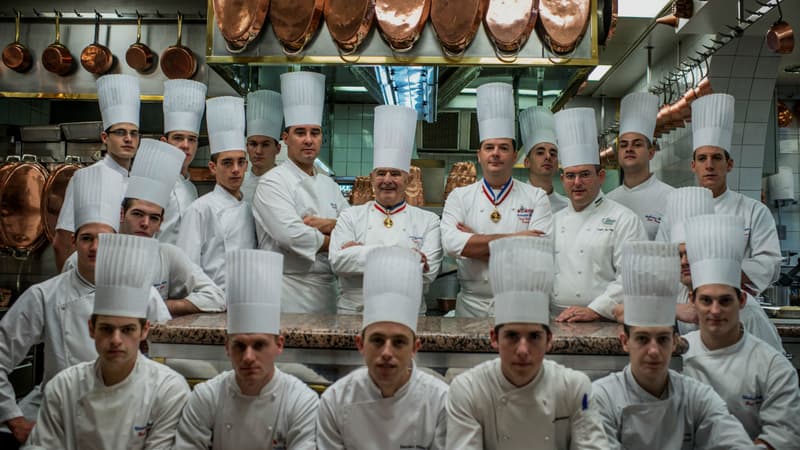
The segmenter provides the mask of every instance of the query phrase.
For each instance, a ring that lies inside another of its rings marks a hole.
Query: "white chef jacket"
[[[488,280],[488,262],[460,256],[472,234],[457,230],[457,223],[463,223],[478,234],[488,234],[511,233],[528,230],[539,230],[548,235],[552,235],[553,225],[550,203],[544,191],[529,184],[512,179],[511,191],[503,202],[496,207],[501,216],[500,222],[494,223],[489,216],[496,208],[483,192],[483,178],[473,184],[455,189],[449,194],[443,210],[441,222],[442,246],[447,255],[456,258],[460,290],[457,296],[456,317],[486,317],[490,315],[493,295]]]
[[[565,308],[571,306],[587,306],[605,318],[613,320],[613,309],[615,305],[622,303],[622,291],[621,274],[618,270],[621,266],[622,247],[625,242],[648,240],[642,221],[631,210],[608,199],[600,192],[594,201],[580,212],[575,211],[571,205],[555,214],[554,218],[555,230],[555,251],[556,273],[552,301],[552,305],[557,308]]]
[[[447,448],[455,450],[476,449],[489,450],[535,448],[539,450],[558,449],[604,449],[608,448],[601,420],[594,406],[589,401],[591,384],[587,375],[545,359],[539,372],[533,380],[525,386],[519,388],[510,383],[502,373],[499,358],[485,362],[459,375],[451,382],[447,406]]]
[[[203,383],[196,385],[185,407],[177,429],[174,450],[206,450],[212,447],[216,450],[265,449],[315,449],[315,424],[319,400],[317,394],[298,379],[275,368],[273,377],[257,396],[243,395],[237,383],[234,370],[224,372]]]
[[[73,186],[70,179],[66,189],[64,198],[56,226],[56,230],[65,230],[74,233],[74,211]],[[121,166],[108,155],[103,158],[95,163],[109,169],[122,175],[123,179],[123,187],[122,191],[123,195],[119,200],[120,209],[124,198],[124,194],[127,189],[129,171]]]
[[[251,170],[247,170],[242,184],[240,189],[243,195],[243,200],[252,205],[256,190],[257,187],[260,181],[266,173],[259,176],[254,175]]]
[[[204,271],[221,289],[225,290],[226,252],[242,249],[256,249],[255,230],[252,211],[248,203],[233,196],[221,186],[217,184],[212,191],[202,196],[193,203],[186,212],[182,221],[181,230],[177,246],[184,251],[191,261],[202,267]]]
[[[689,350],[683,355],[684,373],[712,386],[725,401],[732,414],[743,424],[751,439],[761,439],[777,449],[797,449],[800,442],[800,393],[796,371],[784,355],[764,342],[745,331],[738,343],[722,349],[710,350],[703,344],[699,330],[683,336],[689,342]]]
[[[614,189],[606,195],[606,197],[628,208],[638,215],[644,226],[649,240],[654,240],[663,217],[666,203],[666,198],[669,193],[675,190],[675,188],[659,180],[654,174],[650,174],[649,178],[645,181],[634,187],[630,188],[623,184]]]
[[[169,202],[164,212],[164,215],[157,238],[163,243],[176,244],[178,239],[181,225],[181,220],[189,206],[198,198],[198,192],[196,186],[190,180],[182,175],[180,175],[171,192]]]
[[[95,359],[97,355],[94,342],[89,335],[88,325],[93,309],[95,287],[73,269],[30,287],[18,298],[0,321],[0,424],[12,418],[24,415],[29,420],[35,420],[41,399],[40,389],[35,389],[17,406],[14,391],[7,377],[25,357],[32,346],[44,343],[44,370],[42,382],[43,386],[63,369],[78,363]],[[172,318],[155,290],[151,290],[148,311],[148,319],[153,322],[165,322]]]
[[[390,216],[394,225],[390,228],[385,227],[384,222],[387,216],[376,208],[373,201],[347,209],[340,215],[330,239],[330,261],[333,271],[338,276],[341,291],[337,301],[338,314],[361,314],[363,310],[363,276],[367,255],[372,249],[382,246],[397,246],[415,249],[426,255],[429,268],[428,272],[423,273],[424,293],[437,276],[441,265],[442,257],[440,227],[439,217],[434,213],[409,205],[399,212]],[[351,241],[363,244],[342,249],[343,244]],[[424,297],[420,301],[420,312],[426,312]]]
[[[752,442],[739,421],[729,412],[725,403],[711,387],[704,383],[670,370],[666,395],[660,398],[654,396],[642,388],[635,379],[628,364],[623,370],[594,381],[592,385],[592,400],[602,418],[610,450],[627,449],[675,450],[682,449],[715,449],[722,450],[752,448]]]
[[[53,378],[45,389],[44,399],[37,423],[29,437],[26,448],[37,449],[91,450],[126,449],[169,449],[174,442],[176,427],[189,394],[189,388],[184,378],[166,366],[152,361],[139,354],[133,370],[123,381],[112,386],[105,386],[97,361],[84,362],[66,369]]]
[[[289,159],[265,174],[259,183],[253,202],[253,210],[259,248],[284,254],[282,312],[304,312],[335,313],[335,281],[328,259],[328,252],[318,252],[324,241],[324,236],[320,231],[303,223],[303,217],[311,215],[323,218],[335,219],[349,205],[342,195],[336,182],[330,177],[315,170],[315,176],[310,176]]]
[[[549,195],[548,193],[548,199],[550,203],[552,212],[554,214],[560,210],[568,206],[570,201],[567,197],[553,190]]]
[[[414,367],[409,381],[391,397],[383,398],[380,390],[370,378],[367,368],[361,367],[336,382],[321,395],[317,429],[317,445],[320,450],[341,449],[432,449],[445,449],[446,413],[447,384],[437,378]]]

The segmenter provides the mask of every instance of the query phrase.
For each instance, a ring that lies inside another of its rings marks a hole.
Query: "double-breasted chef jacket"
[[[433,213],[413,206],[407,205],[400,211],[391,215],[392,225],[389,229],[385,224],[386,215],[377,208],[374,200],[363,204],[349,208],[342,212],[331,235],[329,256],[333,271],[338,277],[341,291],[337,301],[337,312],[341,314],[360,314],[363,310],[363,277],[367,253],[377,246],[398,246],[417,250],[426,256],[429,269],[423,275],[424,291],[436,279],[441,265],[442,255],[439,217]],[[362,244],[342,249],[343,244],[353,241]],[[420,312],[425,312],[425,302],[420,298]]]
[[[64,198],[56,226],[56,230],[62,230],[75,233],[74,218],[74,197],[72,182],[68,183]],[[129,171],[121,166],[107,154],[105,157],[95,163],[95,164],[121,174],[123,178],[123,188],[121,191],[123,195],[118,202],[121,206],[127,187],[129,175]]]
[[[556,272],[552,305],[557,308],[565,308],[571,306],[587,306],[605,318],[613,320],[613,309],[615,305],[622,303],[621,265],[622,247],[625,242],[648,240],[643,224],[631,210],[605,197],[601,191],[592,203],[579,212],[574,210],[571,204],[554,215],[554,223]]]
[[[174,450],[204,450],[211,448],[222,450],[255,449],[315,449],[315,422],[317,417],[318,395],[298,379],[275,368],[273,376],[257,396],[243,395],[236,381],[234,370],[224,372],[209,380],[196,386],[189,398],[177,428]]]
[[[303,217],[310,215],[335,220],[343,210],[349,206],[335,181],[327,175],[317,172],[312,176],[303,171],[290,159],[264,174],[258,185],[253,203],[258,248],[277,252],[284,255],[282,312],[301,312],[332,313],[336,312],[335,280],[328,258],[328,252],[318,252],[324,241],[324,235],[318,230],[303,223]]]
[[[725,403],[711,387],[704,383],[670,370],[665,395],[659,398],[645,391],[636,381],[628,364],[623,370],[594,381],[592,385],[592,400],[602,418],[610,450],[631,449],[675,450],[686,449],[738,449],[752,447],[752,442],[739,421],[729,412]]]
[[[235,197],[221,186],[217,184],[212,191],[202,196],[192,204],[186,212],[182,222],[181,231],[177,244],[186,254],[192,262],[200,266],[216,285],[225,290],[225,282],[226,252],[244,249],[256,249],[255,226],[251,208],[248,203]]]
[[[166,449],[172,447],[175,437],[175,430],[184,405],[189,395],[189,386],[182,376],[162,364],[154,362],[139,354],[132,372],[120,383],[110,386],[104,384],[98,363],[94,361],[85,362],[68,368],[57,375],[45,388],[44,399],[37,423],[28,440],[26,448],[38,449],[91,450],[126,449]]]
[[[664,210],[666,203],[666,196],[676,189],[658,179],[655,174],[651,174],[649,178],[635,187],[630,188],[623,184],[609,192],[605,197],[628,208],[638,215],[644,226],[649,240],[654,240],[664,215]]]
[[[179,175],[178,179],[175,184],[170,194],[169,202],[164,211],[164,215],[157,238],[163,243],[176,244],[181,230],[181,225],[184,215],[189,207],[198,197],[198,193],[195,186],[189,178]]]
[[[460,256],[472,234],[458,230],[457,225],[462,223],[478,234],[511,233],[528,230],[539,230],[548,235],[553,235],[553,216],[548,198],[543,190],[512,178],[508,196],[499,205],[494,206],[485,193],[483,179],[470,185],[455,189],[449,194],[443,210],[441,222],[442,246],[445,253],[450,256],[456,258],[460,290],[457,296],[456,317],[486,317],[490,315],[492,294],[488,279],[488,262]],[[496,223],[492,219],[495,209],[501,216]]]

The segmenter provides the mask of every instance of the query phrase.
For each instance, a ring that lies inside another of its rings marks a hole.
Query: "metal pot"
[[[96,75],[102,75],[108,72],[114,64],[114,58],[113,54],[109,48],[99,43],[99,14],[96,18],[94,37],[94,42],[83,49],[80,57],[82,66],[89,72]]]
[[[42,52],[41,61],[46,70],[61,76],[69,74],[73,70],[74,64],[73,57],[68,48],[60,43],[60,14],[56,14],[55,21],[55,41],[51,44]]]
[[[0,208],[9,213],[0,216],[0,234],[5,249],[15,255],[25,256],[40,248],[45,242],[44,229],[41,212],[42,195],[46,179],[48,175],[46,169],[38,163],[35,156],[29,155],[23,155],[23,161],[12,165],[5,174],[0,185]]]
[[[183,16],[178,13],[178,24],[177,41],[176,45],[168,47],[161,55],[160,67],[165,76],[171,79],[189,79],[194,75],[197,69],[197,61],[191,50],[181,45],[182,35],[182,26]]]
[[[155,53],[146,45],[141,42],[141,15],[137,15],[137,38],[135,43],[130,46],[126,52],[125,58],[128,65],[139,73],[146,73],[152,70],[155,65]]]
[[[773,24],[767,32],[766,37],[766,42],[769,49],[780,54],[787,54],[792,53],[794,46],[794,37],[792,28],[788,23],[782,20],[779,20]]]
[[[15,20],[15,38],[14,42],[6,46],[2,53],[2,59],[4,64],[10,69],[20,73],[24,73],[30,69],[32,65],[32,57],[30,51],[24,45],[19,42],[20,36],[20,18],[21,14],[17,10]]]
[[[764,294],[769,300],[772,305],[777,307],[786,306],[790,306],[790,300],[791,288],[788,286],[780,286],[774,285],[769,287],[765,290]]]
[[[62,208],[67,186],[70,180],[76,171],[81,168],[80,159],[68,155],[65,163],[57,165],[51,169],[50,173],[44,185],[41,201],[41,216],[44,228],[44,232],[48,240],[52,242],[55,235],[55,229],[61,208]]]

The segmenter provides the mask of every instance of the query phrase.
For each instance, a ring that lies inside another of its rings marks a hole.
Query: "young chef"
[[[97,79],[97,93],[104,131],[99,135],[107,151],[106,156],[96,164],[118,173],[123,177],[123,194],[131,164],[139,145],[140,96],[139,79],[134,76],[117,74],[103,76]],[[74,210],[73,203],[73,189],[68,184],[57,224],[53,245],[57,270],[61,270],[69,255],[76,250],[72,245],[75,228],[73,221]],[[117,204],[122,203],[122,198],[118,198]]]
[[[275,167],[275,159],[281,148],[279,140],[283,122],[283,114],[281,98],[279,93],[267,90],[258,90],[247,94],[247,152],[249,157],[250,169],[246,173],[241,188],[245,201],[252,204],[257,185],[264,174]]]
[[[196,188],[190,179],[188,169],[196,154],[198,147],[198,137],[205,105],[205,99],[207,88],[205,84],[191,80],[176,79],[165,81],[164,86],[163,112],[164,116],[164,135],[161,140],[170,144],[182,151],[185,156],[182,165],[180,175],[171,192],[169,202],[165,208],[163,221],[158,236],[160,242],[176,244],[179,233],[182,218],[190,204],[199,196]]]
[[[637,214],[643,223],[649,239],[654,240],[664,214],[665,196],[675,189],[659,180],[650,170],[650,162],[656,153],[653,141],[659,102],[658,96],[647,92],[630,93],[622,99],[620,107],[620,124],[617,155],[618,161],[624,175],[623,184],[607,194],[607,198],[627,207]]]
[[[326,390],[321,397],[317,427],[317,446],[321,449],[346,449],[411,448],[444,449],[446,432],[446,419],[445,408],[447,392],[446,383],[418,369],[413,360],[421,344],[416,334],[419,303],[422,291],[422,273],[418,253],[406,248],[396,247],[377,247],[368,253],[364,277],[364,312],[361,334],[356,336],[356,344],[367,365],[340,379]]]
[[[336,182],[326,175],[315,171],[314,162],[320,151],[322,140],[322,122],[325,94],[325,76],[311,72],[293,72],[281,74],[281,97],[283,106],[285,125],[281,138],[287,148],[288,160],[264,175],[256,190],[253,205],[259,248],[278,252],[284,254],[284,276],[282,308],[284,312],[301,312],[334,313],[336,309],[336,283],[328,259],[328,251],[330,235],[342,210],[348,206]]]
[[[184,404],[189,394],[189,388],[184,378],[164,365],[151,361],[139,352],[140,343],[146,339],[150,324],[146,317],[148,293],[151,289],[152,261],[158,257],[158,242],[152,239],[125,235],[101,234],[97,251],[96,278],[97,290],[88,328],[98,355],[96,360],[81,363],[61,371],[45,386],[42,407],[28,443],[31,448],[72,449],[170,448],[174,441],[175,430]]]
[[[280,312],[283,256],[273,252],[257,250],[235,250],[227,254],[228,279],[226,293],[228,304],[225,349],[233,368],[195,387],[184,409],[177,431],[175,450],[238,449],[272,448],[315,449],[315,423],[317,415],[318,398],[315,392],[298,379],[275,368],[275,359],[283,350],[284,338],[280,333]]]
[[[519,115],[519,121],[523,144],[522,160],[517,162],[523,164],[529,170],[528,179],[529,184],[544,190],[548,197],[553,214],[567,206],[569,200],[565,196],[555,191],[553,185],[553,178],[558,170],[558,151],[553,114],[548,107],[534,106],[521,111]]]
[[[333,271],[338,277],[341,290],[337,303],[338,314],[360,314],[363,310],[362,284],[367,253],[379,246],[399,246],[413,249],[421,256],[423,269],[423,293],[438,274],[442,256],[438,215],[406,204],[405,190],[408,183],[411,156],[413,151],[417,117],[416,111],[408,107],[383,105],[375,108],[374,123],[374,148],[373,169],[370,175],[375,200],[343,211],[331,235],[330,246],[330,260]],[[420,312],[426,312],[424,299],[420,298]]]
[[[460,290],[457,296],[456,317],[485,317],[489,316],[492,295],[488,280],[489,241],[511,235],[550,235],[553,229],[551,208],[546,193],[541,189],[513,180],[512,173],[517,156],[515,144],[515,111],[512,85],[505,83],[487,83],[477,88],[477,108],[479,131],[481,142],[476,155],[482,171],[482,179],[471,185],[453,190],[446,200],[441,221],[442,245],[445,252],[457,260]]]
[[[730,414],[724,401],[706,384],[669,369],[669,364],[679,338],[675,328],[676,298],[678,287],[676,282],[680,269],[676,244],[656,242],[633,242],[624,244],[622,261],[624,309],[624,330],[619,337],[625,351],[629,353],[630,363],[621,371],[592,382],[592,399],[602,418],[611,449],[616,449],[749,448],[752,444],[740,422]]]
[[[703,97],[692,103],[692,130],[694,151],[691,167],[697,178],[698,184],[711,190],[714,197],[716,213],[742,216],[745,220],[744,231],[746,245],[742,266],[741,287],[752,294],[757,295],[778,279],[782,257],[774,219],[768,208],[759,202],[727,188],[727,174],[733,169],[734,161],[729,153],[731,149],[734,123],[734,98],[727,94],[712,94]]]
[[[209,167],[216,181],[213,191],[202,196],[192,204],[186,212],[177,245],[221,288],[225,290],[225,253],[239,249],[252,249],[256,247],[255,227],[251,207],[244,200],[240,189],[247,167],[247,156],[245,150],[245,114],[243,98],[235,97],[218,97],[207,101],[207,125],[211,156]]]
[[[545,359],[544,355],[551,347],[553,338],[549,325],[549,298],[553,283],[553,245],[550,238],[524,236],[499,239],[491,242],[490,275],[495,307],[495,328],[490,331],[491,345],[498,350],[499,358],[485,362],[456,377],[450,385],[447,408],[447,448],[456,450],[473,449],[525,448],[550,449],[606,449],[607,445],[600,418],[589,401],[590,381],[586,375]]]
[[[590,108],[575,108],[562,111],[554,116],[563,168],[561,179],[571,204],[554,215],[556,273],[553,294],[553,304],[557,309],[566,308],[557,317],[557,321],[576,322],[594,321],[602,318],[613,319],[613,308],[622,302],[622,290],[620,274],[622,244],[629,241],[646,240],[647,236],[643,224],[632,210],[604,197],[601,191],[602,184],[605,179],[605,171],[600,167],[595,112]]]
[[[690,218],[685,222],[686,244],[694,288],[692,300],[697,310],[700,329],[685,336],[690,348],[683,356],[685,374],[711,385],[724,400],[732,414],[738,418],[754,442],[764,448],[775,449],[797,448],[800,437],[800,425],[796,419],[800,414],[800,398],[796,371],[782,353],[744,330],[739,321],[739,312],[747,302],[740,288],[742,260],[746,244],[740,237],[745,220],[740,216],[714,214]]]

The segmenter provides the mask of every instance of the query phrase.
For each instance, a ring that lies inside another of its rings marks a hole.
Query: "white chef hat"
[[[597,137],[597,128],[594,109],[590,108],[570,108],[554,114],[556,135],[558,141],[561,166],[565,168],[583,165],[599,165],[599,147]]]
[[[164,119],[164,134],[174,131],[187,131],[195,133],[199,133],[206,100],[207,86],[203,83],[185,79],[165,80],[164,87],[163,109]]]
[[[139,79],[134,76],[121,74],[103,75],[97,79],[97,89],[98,101],[103,123],[104,130],[108,130],[113,125],[119,123],[132,123],[138,127],[140,122],[140,92]]]
[[[155,239],[131,235],[111,234],[100,234],[95,267],[95,283],[96,287],[93,314],[140,318],[146,318],[154,272],[153,266],[159,257],[159,242]]]
[[[382,168],[391,168],[398,169],[408,172],[410,168],[410,162],[415,143],[415,136],[417,117],[417,112],[412,108],[401,106],[382,105],[375,108],[374,117],[374,132],[373,169]]]
[[[505,138],[515,139],[515,106],[512,86],[507,83],[496,82],[484,84],[478,87],[476,92],[477,114],[480,142],[488,139]]]
[[[226,262],[227,333],[231,334],[248,333],[257,333],[280,334],[281,295],[283,282],[283,255],[275,252],[249,249],[232,251],[226,254]]]
[[[686,249],[691,271],[693,288],[697,288],[709,284],[724,284],[738,288],[741,283],[741,266],[745,248],[744,229],[745,225],[743,217],[739,216],[714,214],[698,216],[687,219],[684,223],[686,235]]]
[[[408,248],[392,246],[377,247],[367,253],[363,282],[364,309],[363,314],[362,331],[372,324],[379,322],[392,322],[407,326],[412,332],[416,333],[419,307],[422,296],[422,267],[419,254]]]
[[[165,209],[169,203],[171,192],[179,176],[185,157],[184,153],[175,147],[162,141],[151,139],[142,139],[131,169],[129,181],[125,197],[148,201]]]
[[[73,190],[74,212],[74,229],[77,230],[82,226],[88,223],[100,223],[109,225],[117,232],[120,224],[120,211],[124,193],[124,181],[121,174],[100,164],[96,164],[76,171],[70,182]]]
[[[244,101],[241,97],[223,96],[214,98],[208,100],[206,116],[210,151],[212,155],[220,152],[232,150],[246,150],[245,127],[245,116]]]
[[[670,242],[675,243],[685,243],[685,238],[684,223],[686,219],[696,216],[710,214],[714,214],[715,210],[712,192],[708,189],[703,187],[682,187],[670,192],[666,197],[665,215],[666,221],[661,223],[668,223],[670,227],[669,232]]]
[[[260,90],[248,93],[247,98],[246,112],[247,124],[247,137],[258,135],[270,137],[278,141],[280,138],[283,122],[283,109],[281,97],[279,93],[268,90]]]
[[[489,279],[494,296],[495,314],[495,324],[516,323],[531,323],[549,325],[549,306],[554,280],[553,242],[549,237],[520,237],[499,238],[490,242]]]
[[[557,140],[555,131],[554,116],[549,108],[542,106],[534,106],[521,111],[519,117],[520,129],[523,145],[517,164],[522,164],[524,159],[537,144],[546,143],[557,145]]]
[[[286,73],[281,75],[281,94],[285,123],[286,127],[298,125],[312,125],[321,126],[325,99],[325,76],[319,73],[303,71]]]
[[[620,115],[619,136],[631,132],[638,133],[644,136],[652,143],[656,124],[656,120],[658,112],[659,100],[657,96],[648,92],[637,92],[626,95],[622,100],[620,107]]]
[[[673,326],[675,322],[677,298],[680,278],[680,261],[677,244],[647,241],[625,243],[622,249],[622,276],[624,311],[624,323],[631,326],[659,327]]]
[[[702,146],[714,146],[719,147],[727,151],[731,150],[734,121],[734,109],[735,101],[734,97],[728,94],[717,93],[704,96],[694,101],[691,106],[692,110],[692,121],[693,149],[695,150]]]

